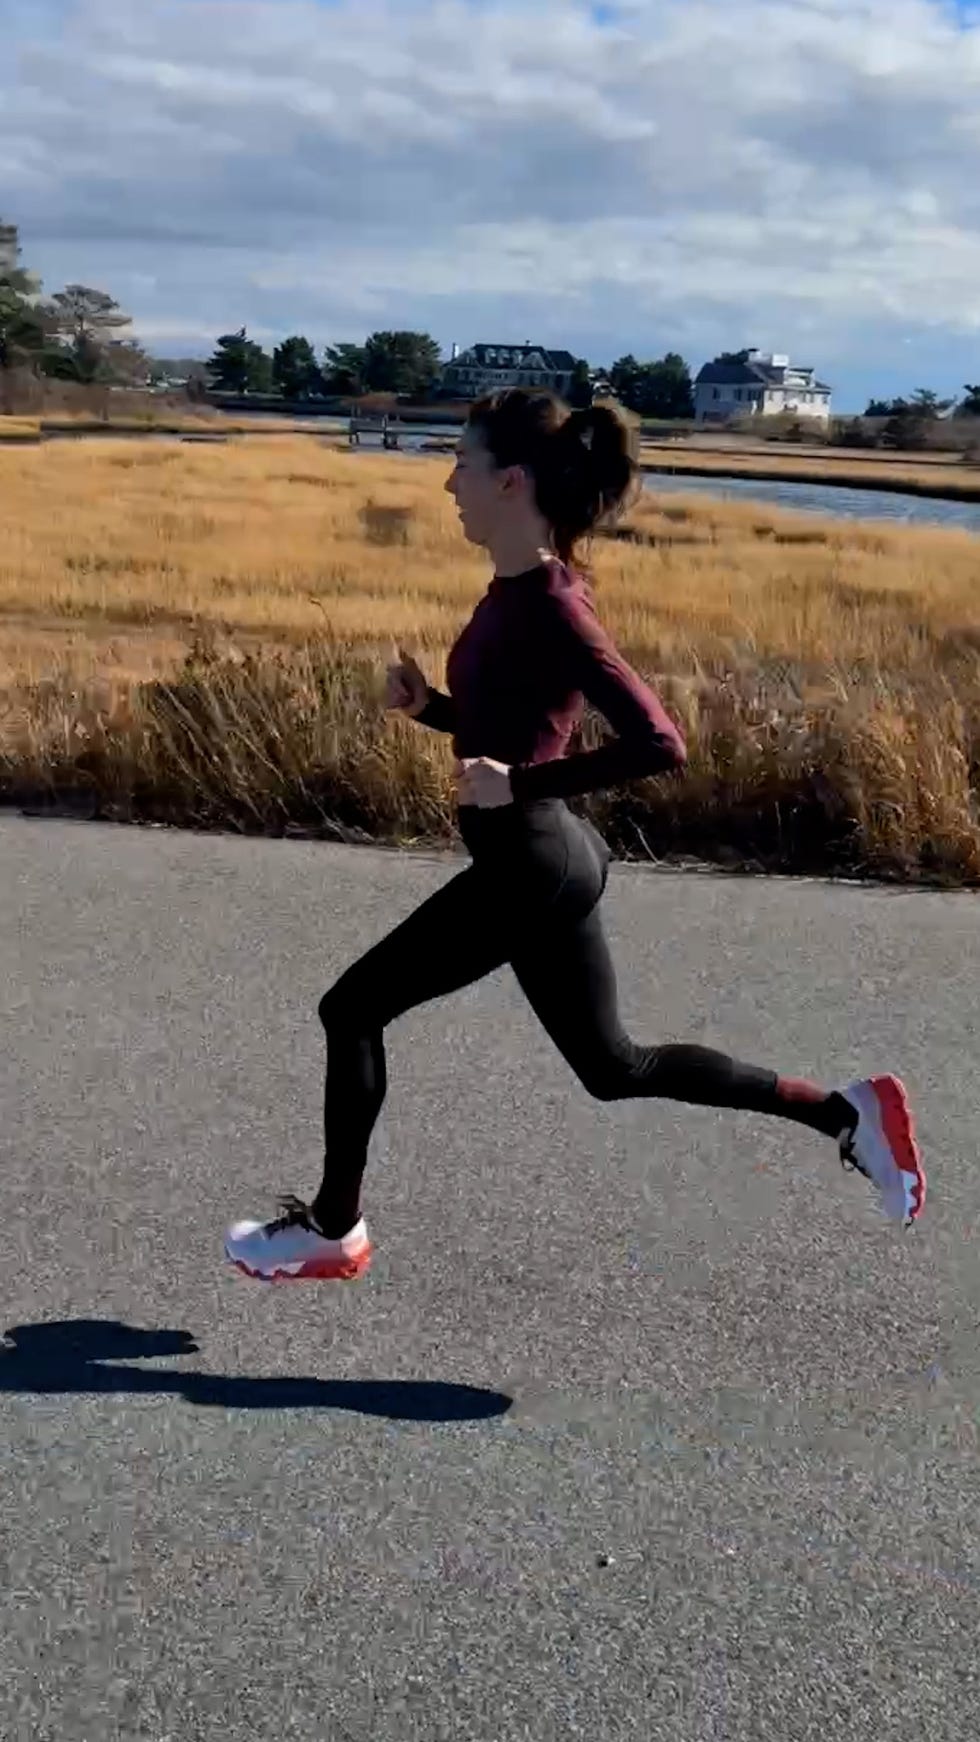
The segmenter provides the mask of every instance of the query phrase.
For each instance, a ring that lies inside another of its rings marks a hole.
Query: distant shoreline
[[[714,463],[703,454],[697,458],[672,451],[670,459],[641,457],[640,468],[645,475],[698,477],[707,479],[805,483],[828,488],[841,488],[969,503],[980,501],[980,467],[962,469],[966,475],[959,479],[948,474],[959,469],[954,463],[935,469],[909,460],[879,461],[877,471],[869,466],[847,471],[851,459],[804,460],[782,455],[765,462],[744,461],[735,450],[727,454],[719,453]]]

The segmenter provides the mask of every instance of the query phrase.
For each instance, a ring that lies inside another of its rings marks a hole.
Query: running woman
[[[318,1006],[327,1042],[324,1176],[312,1202],[287,1197],[274,1220],[239,1222],[226,1234],[226,1257],[247,1275],[264,1281],[352,1278],[367,1270],[373,1252],[360,1206],[370,1137],[386,1096],[385,1028],[412,1007],[449,994],[509,964],[536,1014],[584,1089],[603,1102],[646,1096],[775,1116],[812,1128],[837,1145],[842,1162],[869,1178],[888,1217],[909,1227],[924,1207],[926,1185],[904,1086],[889,1074],[831,1091],[691,1044],[642,1045],[626,1034],[618,1012],[616,979],[599,909],[612,854],[600,834],[566,806],[569,797],[684,768],[683,738],[657,698],[618,652],[597,616],[590,586],[575,561],[578,542],[632,499],[636,474],[629,427],[607,406],[572,412],[548,392],[511,390],[482,399],[471,411],[446,488],[456,504],[465,538],[488,552],[495,574],[448,658],[448,695],[433,689],[405,651],[387,673],[386,705],[453,737],[459,829],[471,862],[340,976]],[[596,749],[565,754],[587,698],[605,718],[616,737]]]

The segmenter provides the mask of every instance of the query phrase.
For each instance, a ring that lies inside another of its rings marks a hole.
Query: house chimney
[[[458,343],[453,342],[451,348],[451,362],[455,362],[458,356],[459,350]]]

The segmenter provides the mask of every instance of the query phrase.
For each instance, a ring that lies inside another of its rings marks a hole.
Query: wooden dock
[[[351,414],[348,427],[348,444],[353,447],[361,445],[362,436],[380,438],[383,449],[398,449],[403,426],[397,419],[386,413],[357,412]]]

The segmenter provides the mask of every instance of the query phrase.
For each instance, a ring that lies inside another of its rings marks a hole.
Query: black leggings
[[[697,1045],[640,1046],[624,1031],[618,1009],[616,977],[598,907],[607,879],[611,853],[598,833],[557,799],[491,810],[460,809],[460,829],[473,861],[347,970],[321,1000],[319,1011],[327,1036],[324,1182],[312,1208],[326,1234],[346,1233],[356,1219],[369,1141],[384,1101],[387,1084],[383,1029],[411,1008],[456,991],[509,963],[528,1001],[569,1066],[591,1096],[610,1102],[633,1097],[661,1097],[689,1103],[778,1114],[835,1134],[841,1127],[840,1110],[828,1109],[825,1092]]]

